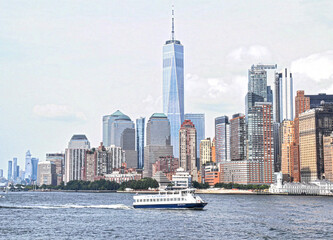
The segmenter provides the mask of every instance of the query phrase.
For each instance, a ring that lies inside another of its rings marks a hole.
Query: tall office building
[[[304,91],[300,90],[298,90],[295,99],[295,116],[294,120],[295,136],[295,144],[294,157],[295,155],[294,161],[292,174],[292,178],[294,182],[300,182],[300,162],[299,143],[300,145],[299,139],[300,135],[299,134],[299,115],[304,112],[310,109],[310,98],[304,95]]]
[[[12,166],[12,161],[10,161],[12,160],[8,161],[8,172],[7,179],[8,181],[12,180],[12,171],[13,173]]]
[[[130,168],[136,168],[138,167],[137,162],[138,162],[137,157],[137,152],[135,149],[135,129],[133,128],[127,128],[125,129],[124,129],[121,135],[120,147],[125,151],[126,161],[127,167]]]
[[[29,150],[26,152],[25,163],[25,179],[28,179],[30,181],[32,176],[33,166],[32,168],[31,154]]]
[[[134,124],[129,117],[121,112],[121,111],[117,110],[117,111],[110,115],[103,116],[103,145],[107,147],[111,145],[120,146],[120,138],[123,130],[127,128],[133,128],[134,130]]]
[[[229,121],[227,116],[223,116],[215,118],[215,138],[216,162],[218,163],[231,160],[230,155],[230,126]]]
[[[3,178],[3,169],[0,169],[0,178]]]
[[[333,95],[328,95],[325,93],[320,93],[316,95],[305,95],[306,98],[307,96],[310,100],[310,106],[311,110],[313,108],[321,107],[320,106],[323,101],[326,103],[333,103]]]
[[[173,148],[170,143],[170,123],[166,115],[162,113],[154,113],[148,121],[146,131],[146,145],[144,149],[144,168],[143,177],[152,177],[152,164],[159,160],[161,156],[162,157],[173,156]]]
[[[65,154],[61,153],[47,153],[46,156],[46,161],[53,162],[55,165],[56,167],[57,183],[55,184],[60,185],[62,181],[63,182],[64,169],[65,165]]]
[[[185,120],[191,120],[191,121],[194,125],[196,129],[197,135],[197,140],[196,138],[197,146],[197,167],[200,163],[200,142],[205,139],[205,114],[193,113],[188,113],[186,114],[185,115]]]
[[[136,143],[137,157],[138,161],[137,165],[139,169],[143,169],[144,167],[144,146],[145,128],[145,118],[141,117],[142,118],[136,119]]]
[[[324,159],[324,167],[325,179],[331,182],[333,182],[333,131],[330,135],[326,136],[323,137],[323,141]]]
[[[179,157],[179,130],[184,119],[184,49],[179,40],[175,40],[174,33],[174,13],[172,9],[172,26],[171,39],[166,41],[165,45],[163,47],[163,111],[167,116],[170,122],[171,144],[173,147],[173,152],[175,157]]]
[[[299,115],[299,141],[300,163],[300,173],[302,182],[310,182],[319,179],[323,179],[324,175],[324,165],[323,142],[323,136],[329,136],[333,130],[333,104],[323,104],[318,108],[312,109],[305,112]]]
[[[255,177],[259,176],[258,182],[268,184],[273,183],[274,161],[274,154],[273,131],[273,111],[271,103],[256,103],[254,107],[250,109],[248,117],[248,159],[253,162],[257,162],[259,167],[259,171],[251,171],[251,175],[256,175],[251,178],[255,180]]]
[[[239,113],[233,115],[231,120],[230,121],[230,145],[231,159],[232,161],[239,160],[246,160],[246,128],[245,115],[243,114]]]
[[[281,163],[281,170],[283,175],[283,179],[288,182],[292,181],[292,174],[294,170],[295,146],[295,134],[294,121],[286,120],[285,119],[282,123],[281,132]]]
[[[31,158],[32,168],[31,182],[32,181],[36,181],[37,179],[38,164],[39,160],[38,158]]]
[[[200,170],[203,164],[204,166],[207,162],[208,163],[212,162],[212,153],[211,140],[210,138],[206,138],[208,139],[201,140],[200,145]]]
[[[191,121],[192,120],[185,120],[181,126],[179,133],[180,143],[179,141],[180,156],[179,160],[180,164],[180,167],[184,168],[185,171],[189,171],[191,174],[193,170],[194,171],[197,172],[197,160],[196,149],[197,141],[196,143],[197,135],[196,137],[197,134],[195,126]]]
[[[54,162],[46,161],[44,162],[42,162],[38,163],[38,171],[37,169],[38,174],[36,177],[38,187],[44,184],[47,185],[57,185],[57,179],[56,166]]]
[[[271,86],[267,86],[267,102],[269,102],[273,104],[273,92]]]
[[[17,178],[18,173],[17,172],[17,158],[13,158],[13,175],[12,176],[13,180],[16,180]]]
[[[292,73],[290,73],[285,67],[285,69],[275,75],[275,106],[274,113],[275,117],[274,117],[276,122],[281,122],[284,120],[293,120],[293,80]]]
[[[73,135],[69,143],[68,142],[68,147],[65,151],[65,177],[64,182],[68,182],[72,180],[81,180],[83,179],[82,172],[83,168],[84,170],[84,164],[86,152],[90,147],[90,143],[85,135]]]

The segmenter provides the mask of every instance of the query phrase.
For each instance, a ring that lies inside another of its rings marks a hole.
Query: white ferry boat
[[[157,194],[151,195],[136,195],[133,197],[134,199],[133,207],[136,208],[178,208],[196,209],[201,210],[208,204],[199,197],[194,194],[195,189],[181,189],[179,190],[165,190],[161,191]]]

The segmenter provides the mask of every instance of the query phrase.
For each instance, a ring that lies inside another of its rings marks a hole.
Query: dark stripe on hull
[[[183,208],[192,209],[202,209],[208,204],[206,203],[193,203],[189,204],[163,204],[145,205],[133,205],[134,208],[170,208],[179,209]]]

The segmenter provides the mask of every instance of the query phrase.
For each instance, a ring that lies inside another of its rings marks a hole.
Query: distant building
[[[142,177],[142,175],[136,172],[121,173],[120,171],[115,171],[113,172],[105,175],[105,180],[112,181],[116,182],[120,184],[123,182],[133,181],[137,181],[141,179]]]
[[[52,162],[48,161],[44,161],[46,162],[42,162],[38,163],[38,166],[37,185],[40,186],[44,184],[47,185],[57,185],[57,181],[56,164]]]
[[[138,168],[137,152],[135,149],[135,129],[133,128],[127,128],[125,129],[124,129],[121,135],[120,147],[125,151],[126,161],[127,167],[130,168]]]
[[[17,158],[13,158],[13,175],[12,176],[13,180],[16,180],[18,176],[16,175],[18,175],[17,170]]]
[[[175,174],[173,175],[172,176],[172,183],[174,187],[183,188],[188,188],[192,187],[192,178],[191,174],[190,174],[182,168],[181,167],[177,169]]]
[[[145,118],[144,118],[140,117],[142,118],[136,119],[136,145],[137,157],[138,161],[137,165],[139,169],[143,169],[144,167],[144,147],[145,129]]]
[[[216,145],[215,137],[214,137],[211,143],[211,161],[215,163],[216,163],[216,149],[215,145]]]
[[[240,113],[238,114],[234,114],[232,119],[230,121],[230,145],[231,159],[232,161],[239,160],[245,160],[246,158],[246,126],[245,115]]]
[[[127,128],[135,129],[134,128],[134,124],[129,117],[121,112],[121,111],[117,110],[117,111],[110,115],[107,115],[103,117],[103,145],[107,147],[111,146],[109,145],[114,145],[120,147],[121,133]]]
[[[154,113],[150,118],[147,124],[146,135],[146,145],[144,151],[144,161],[145,159],[143,177],[152,177],[152,164],[159,160],[162,156],[173,156],[173,148],[170,144],[170,124],[168,119],[165,114],[161,113]]]
[[[299,146],[300,142],[299,127],[299,115],[304,112],[310,109],[310,98],[305,96],[303,90],[299,90],[301,91],[297,91],[297,94],[295,98],[295,117],[294,121],[295,133],[295,149],[294,153],[293,153],[295,157],[294,160],[295,160],[292,174],[292,178],[294,182],[300,182],[300,153]]]
[[[324,101],[326,103],[333,103],[333,95],[328,95],[325,93],[320,93],[316,95],[306,95],[304,96],[310,99],[310,109],[316,108],[321,106],[322,102]]]
[[[323,104],[318,108],[312,109],[300,114],[299,119],[299,138],[300,146],[299,144],[300,156],[300,166],[301,182],[311,182],[317,180],[317,179],[322,180],[324,177],[324,166],[323,143],[323,136],[329,136],[333,130],[333,104]]]
[[[82,178],[86,181],[94,181],[96,176],[97,176],[97,152],[95,148],[91,148],[93,149],[86,150],[85,159],[84,169]]]
[[[248,143],[248,161],[258,162],[260,169],[258,176],[260,177],[259,183],[264,184],[269,184],[273,182],[274,162],[274,153],[273,130],[273,111],[271,103],[256,103],[254,107],[249,110],[248,121],[248,135],[247,139]]]
[[[12,171],[13,173],[12,166],[12,161],[10,161],[12,160],[8,161],[8,172],[7,179],[8,181],[12,180]]]
[[[200,154],[200,142],[205,139],[205,114],[195,113],[189,113],[185,114],[185,120],[191,120],[191,121],[194,125],[196,129],[197,135],[196,141],[197,143],[197,167],[200,163],[199,164]]]
[[[86,152],[90,147],[90,143],[85,135],[73,135],[68,145],[68,147],[65,151],[65,177],[64,182],[68,182],[72,180],[82,180],[83,178],[82,173],[84,168],[84,164]]]
[[[31,181],[36,181],[37,179],[38,164],[39,160],[38,158],[31,158],[32,168],[32,172]]]
[[[267,86],[267,102],[269,102],[273,104],[273,92],[271,88],[271,86]]]
[[[213,163],[205,166],[204,178],[204,182],[209,184],[210,186],[214,186],[216,184],[221,182],[221,173],[218,168],[218,166],[214,163]]]
[[[54,163],[56,167],[57,181],[57,185],[60,185],[63,180],[64,171],[65,163],[65,154],[61,153],[47,153],[46,156],[46,161],[49,161]]]
[[[163,47],[163,111],[167,116],[170,123],[170,128],[171,144],[173,147],[173,155],[178,158],[179,156],[179,130],[184,120],[184,51],[183,46],[179,40],[175,40],[174,35],[174,21],[172,16],[172,32],[171,39],[166,41],[165,45]]]
[[[0,178],[3,178],[3,169],[0,169]]]
[[[216,162],[219,163],[225,161],[229,161],[231,160],[230,153],[230,127],[229,120],[227,116],[223,116],[215,118],[215,140],[216,146],[215,144],[216,156]]]
[[[172,175],[175,174],[176,169],[180,168],[179,167],[179,159],[171,156],[162,156],[164,157],[160,157],[160,159],[153,164],[152,165],[152,175],[154,175],[159,171],[163,172],[170,181],[172,180]]]
[[[32,168],[31,154],[29,150],[26,152],[25,163],[25,179],[31,180],[32,176],[33,166]]]
[[[197,157],[196,152],[196,130],[194,124],[189,120],[185,120],[181,126],[180,130],[179,131],[179,139],[180,159],[179,157],[180,165],[181,167],[190,172],[195,171],[196,173],[197,169],[197,166],[196,161]]]
[[[281,162],[281,169],[283,176],[284,180],[289,182],[292,181],[292,175],[294,167],[295,157],[294,152],[295,154],[295,134],[294,121],[286,120],[285,119],[282,123],[281,134],[282,149]]]
[[[206,164],[207,163],[212,161],[212,153],[211,140],[212,139],[208,138],[204,140],[201,140],[200,147],[200,169],[201,167],[201,166]]]
[[[324,163],[324,167],[325,179],[331,182],[333,182],[333,133],[332,131],[331,135],[325,136],[323,138]]]

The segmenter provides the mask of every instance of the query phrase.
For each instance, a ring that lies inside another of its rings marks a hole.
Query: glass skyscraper
[[[142,118],[136,119],[136,146],[138,158],[138,167],[139,169],[143,169],[144,165],[144,139],[145,133],[144,135],[145,129],[145,118],[144,118],[140,117]]]
[[[172,34],[171,39],[166,41],[165,45],[163,47],[163,111],[167,116],[169,120],[171,129],[171,144],[173,147],[173,152],[175,157],[179,157],[179,132],[181,125],[184,120],[184,49],[179,40],[175,40],[174,35],[174,17],[172,11]]]
[[[8,176],[7,177],[8,181],[12,179],[12,161],[10,161],[12,160],[8,161]]]

